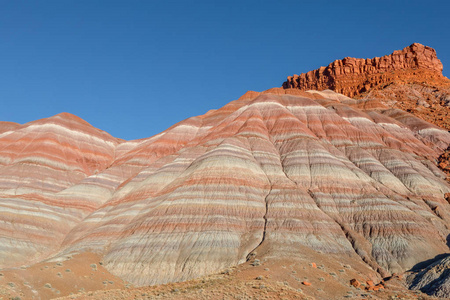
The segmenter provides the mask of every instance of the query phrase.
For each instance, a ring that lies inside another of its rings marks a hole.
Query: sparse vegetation
[[[251,264],[253,266],[257,266],[261,265],[261,263],[259,259],[255,259]]]
[[[15,286],[16,285],[12,282],[9,282],[8,284],[9,286],[14,288]]]

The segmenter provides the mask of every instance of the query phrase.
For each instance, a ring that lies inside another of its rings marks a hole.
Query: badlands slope
[[[329,90],[303,92],[298,89],[275,88],[261,93],[251,92],[217,110],[181,122],[152,138],[130,141],[119,140],[68,113],[24,124],[0,123],[0,259],[2,294],[45,299],[80,291],[81,284],[92,290],[110,289],[109,285],[92,282],[115,282],[117,288],[124,288],[128,283],[138,286],[156,285],[189,280],[223,271],[239,264],[245,266],[265,264],[274,270],[285,264],[298,277],[289,284],[295,297],[309,295],[322,299],[343,298],[351,279],[379,281],[413,269],[410,286],[438,296],[449,296],[447,272],[438,273],[430,263],[448,265],[450,226],[449,182],[437,165],[438,158],[450,146],[450,132],[409,113],[373,99],[353,99]],[[316,276],[313,283],[321,286],[321,293],[301,282],[310,274]],[[364,289],[353,289],[354,297],[364,297]],[[45,272],[47,268],[65,270],[57,275]],[[437,275],[432,280],[423,281],[427,272]],[[320,276],[325,267],[335,271]]]

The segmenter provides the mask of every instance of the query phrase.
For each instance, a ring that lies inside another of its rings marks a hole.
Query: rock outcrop
[[[0,123],[0,268],[32,265],[36,263],[61,261],[76,254],[93,252],[101,257],[103,267],[114,275],[137,285],[149,285],[181,281],[217,272],[252,259],[255,267],[272,257],[309,265],[316,272],[323,272],[318,262],[327,261],[356,270],[367,279],[377,282],[394,273],[401,273],[449,251],[450,221],[450,184],[439,167],[450,144],[450,132],[391,105],[387,99],[364,97],[356,100],[329,90],[315,91],[275,88],[261,93],[249,92],[219,109],[185,120],[150,138],[131,141],[118,140],[75,116],[66,113],[25,124]],[[387,61],[399,66],[413,66],[435,75],[442,67],[430,48],[414,44],[408,48],[384,59],[344,62],[341,71],[345,75],[350,64],[354,69],[389,68]],[[441,284],[449,282],[446,273],[426,292],[449,296]],[[419,290],[428,283],[419,279],[414,279]],[[341,283],[331,276],[326,282]],[[342,281],[345,287],[349,287],[350,278]]]
[[[387,84],[400,77],[413,77],[417,79],[418,75],[425,80],[433,80],[442,77],[443,64],[438,60],[435,49],[416,43],[410,46],[386,56],[369,59],[360,59],[349,57],[339,60],[334,61],[326,67],[324,67],[298,75],[289,76],[283,84],[283,88],[296,88],[302,90],[321,90],[330,89],[342,94],[352,97],[368,91],[374,87]]]
[[[313,90],[319,91],[329,89],[352,98],[381,101],[389,107],[406,110],[427,121],[444,128],[450,131],[450,80],[442,75],[443,66],[438,58],[435,49],[415,43],[410,46],[386,56],[369,59],[360,59],[348,57],[341,60],[337,60],[327,66],[299,75],[290,76],[283,84],[283,89],[297,89],[302,91]]]
[[[450,188],[434,161],[450,143],[450,133],[405,112],[380,106],[370,107],[361,100],[354,100],[332,92],[313,92],[291,95],[272,90],[276,93],[250,94],[219,109],[184,121],[151,138],[128,142],[115,139],[71,115],[61,115],[23,125],[0,136],[2,162],[0,210],[2,236],[1,253],[3,266],[24,265],[53,256],[62,257],[86,250],[103,255],[103,265],[115,275],[139,285],[154,284],[185,280],[214,272],[245,261],[250,253],[263,246],[280,255],[300,256],[309,251],[322,255],[351,257],[354,264],[365,264],[383,276],[407,270],[416,264],[447,251],[446,239],[449,234],[450,204],[444,199]]]
[[[415,290],[419,290],[430,295],[437,297],[448,298],[450,294],[450,253],[442,258],[437,259],[432,263],[428,266],[422,270],[418,272],[414,272],[408,276],[407,281],[411,289]]]
[[[289,91],[293,89],[301,91],[314,90],[320,91],[329,89],[356,99],[363,99],[367,103],[375,103],[380,102],[387,107],[401,109],[415,115],[424,120],[450,131],[450,80],[442,75],[443,67],[433,48],[415,43],[401,50],[395,51],[391,54],[380,58],[362,59],[347,57],[341,60],[337,60],[327,66],[299,75],[289,76],[283,84],[284,91]],[[447,158],[444,162],[445,155],[441,157],[440,166],[444,166],[443,170],[448,174],[450,162]]]

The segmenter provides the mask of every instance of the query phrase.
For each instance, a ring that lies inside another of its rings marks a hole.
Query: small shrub
[[[47,288],[52,288],[51,284],[49,283],[47,283],[43,286]]]
[[[71,270],[70,269],[66,269],[65,272],[71,272]]]
[[[319,281],[324,282],[325,280],[322,276],[321,278],[320,276]]]
[[[15,286],[16,285],[12,282],[9,282],[8,284],[9,286],[14,288]]]
[[[259,259],[255,259],[251,264],[253,266],[259,266],[261,264]]]

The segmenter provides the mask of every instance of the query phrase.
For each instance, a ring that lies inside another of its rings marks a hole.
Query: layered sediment
[[[214,272],[245,261],[248,255],[263,243],[293,253],[298,246],[322,253],[346,255],[361,263],[365,263],[384,276],[402,271],[448,250],[445,240],[449,233],[448,226],[450,205],[444,198],[450,188],[434,161],[450,143],[449,133],[406,112],[382,107],[361,110],[362,102],[330,92],[298,95],[255,94],[233,102],[220,109],[182,122],[152,138],[127,142],[115,139],[69,116],[59,116],[25,125],[0,136],[4,166],[1,196],[3,229],[2,257],[9,257],[2,265],[22,264],[59,251],[61,256],[82,251],[92,251],[103,254],[104,266],[114,274],[139,285],[156,284],[184,280]],[[11,256],[11,247],[15,247],[15,256]],[[27,138],[32,133],[35,139]]]
[[[422,45],[418,43],[415,43],[401,50],[394,51],[392,54],[381,57],[362,59],[347,57],[341,60],[337,60],[324,67],[298,75],[289,76],[283,84],[283,88],[294,88],[302,90],[321,90],[330,89],[350,97],[353,97],[368,91],[377,86],[384,85],[393,81],[397,78],[405,79],[410,78],[416,79],[419,77],[425,81],[430,80],[434,80],[442,78],[443,65],[437,57],[436,52],[433,48]]]
[[[269,257],[303,260],[307,257],[330,260],[361,270],[370,277],[379,279],[408,270],[449,251],[450,221],[450,186],[443,171],[450,143],[450,134],[447,130],[391,105],[388,100],[365,93],[358,100],[329,90],[303,92],[299,86],[287,88],[274,88],[261,93],[249,92],[219,109],[185,120],[150,138],[128,141],[118,139],[67,113],[25,124],[0,123],[0,268],[30,265],[44,260],[60,261],[79,253],[93,252],[101,257],[103,267],[114,275],[137,285],[152,285],[186,280],[214,273],[244,262],[260,253],[262,259]],[[369,70],[368,76],[381,76],[380,69],[408,68],[439,75],[442,67],[431,48],[415,44],[386,58],[372,60],[347,60],[301,78],[317,78],[315,89],[323,86],[331,75],[349,78],[347,87],[358,92],[360,72]],[[421,289],[430,282],[425,277],[436,270],[432,266],[414,275],[414,288]],[[446,296],[446,289],[437,283],[428,293]],[[438,274],[445,284],[449,276]],[[436,265],[449,265],[445,259]],[[329,278],[330,282],[338,283],[339,279]]]

